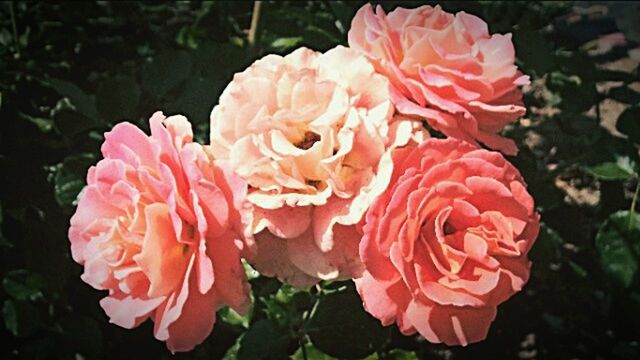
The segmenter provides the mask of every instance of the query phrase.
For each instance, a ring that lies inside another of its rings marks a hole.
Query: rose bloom
[[[150,120],[151,137],[130,123],[120,123],[107,133],[101,149],[104,158],[88,170],[87,186],[82,194],[69,231],[73,259],[84,266],[83,280],[97,289],[110,291],[99,303],[114,324],[127,328],[136,327],[150,316],[154,320],[155,338],[164,341],[172,352],[191,350],[209,335],[215,323],[215,312],[221,306],[228,305],[239,312],[245,312],[250,302],[248,286],[239,253],[244,246],[241,235],[242,225],[239,209],[243,208],[243,198],[246,194],[246,183],[213,161],[203,146],[192,142],[193,135],[189,122],[182,116],[166,117],[157,111]]]
[[[321,279],[349,278],[361,271],[357,250],[360,237],[355,227],[373,199],[386,188],[392,169],[390,149],[409,140],[411,136],[420,135],[409,121],[393,121],[394,109],[388,92],[389,84],[386,78],[376,73],[370,62],[356,51],[343,47],[338,47],[323,54],[302,47],[287,56],[269,55],[257,61],[243,72],[236,74],[221,96],[219,103],[211,112],[211,145],[217,158],[228,159],[233,168],[250,186],[248,199],[254,207],[252,230],[256,234],[257,252],[250,262],[261,272],[299,286],[311,285]]]
[[[487,151],[455,139],[429,139],[420,145],[398,149],[393,153],[395,166],[389,189],[375,201],[367,213],[364,234],[359,250],[366,270],[361,278],[355,280],[366,310],[386,325],[396,322],[401,332],[408,335],[418,332],[430,342],[463,345],[483,340],[496,314],[496,307],[522,288],[528,279],[530,266],[527,255],[537,236],[539,228],[539,216],[534,209],[534,204],[517,169],[496,152]]]
[[[379,72],[388,77],[393,85],[392,95],[397,109],[401,113],[427,120],[431,126],[447,135],[475,143],[479,141],[492,148],[514,155],[518,150],[514,142],[496,134],[526,112],[521,100],[522,94],[518,87],[529,83],[528,77],[521,74],[514,63],[515,53],[510,34],[489,34],[487,24],[478,17],[462,12],[454,15],[443,11],[440,6],[432,7],[427,5],[412,9],[398,8],[386,15],[379,5],[374,13],[371,5],[367,4],[360,9],[353,19],[348,37],[350,47],[363,52],[373,60]]]

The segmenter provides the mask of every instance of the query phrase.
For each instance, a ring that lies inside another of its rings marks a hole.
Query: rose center
[[[190,239],[194,239],[196,230],[195,226],[190,224],[186,224],[185,229],[187,236]]]
[[[321,140],[321,136],[315,133],[310,131],[306,131],[303,138],[298,142],[293,145],[301,149],[306,150],[312,147],[316,142]]]
[[[446,235],[450,235],[454,233],[455,233],[456,229],[450,224],[448,223],[450,222],[445,222],[444,227],[443,225],[443,230],[445,237]]]

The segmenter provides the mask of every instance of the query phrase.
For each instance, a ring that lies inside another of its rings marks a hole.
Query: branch
[[[262,1],[254,1],[254,5],[252,14],[251,23],[248,35],[248,42],[250,46],[254,46],[255,44],[256,37],[260,14],[261,9]]]

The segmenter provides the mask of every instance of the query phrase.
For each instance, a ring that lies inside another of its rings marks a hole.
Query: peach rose
[[[211,145],[217,158],[228,159],[233,168],[250,186],[248,199],[254,206],[252,232],[256,234],[257,252],[251,263],[264,274],[276,276],[295,285],[305,286],[323,279],[348,278],[360,271],[357,248],[360,237],[355,231],[355,227],[373,199],[386,188],[392,169],[390,149],[398,144],[405,143],[418,132],[411,128],[411,122],[399,120],[390,125],[395,110],[388,94],[389,83],[383,76],[376,74],[370,62],[356,51],[343,47],[337,47],[323,54],[302,48],[286,56],[269,55],[257,61],[242,73],[238,73],[221,95],[219,103],[211,112]]]
[[[534,204],[518,171],[498,153],[480,149],[456,139],[428,139],[418,147],[412,146],[394,151],[394,172],[388,190],[375,201],[367,213],[364,234],[359,251],[366,270],[361,278],[355,280],[366,310],[386,325],[396,322],[401,332],[408,335],[417,331],[430,342],[463,345],[483,340],[496,314],[496,307],[522,288],[528,279],[530,266],[527,255],[539,231],[539,216],[534,209]]]
[[[109,290],[109,295],[99,302],[113,324],[128,328],[134,328],[149,317],[153,317],[155,337],[166,342],[171,352],[191,350],[209,335],[214,325],[216,309],[226,304],[240,312],[246,311],[250,302],[249,288],[239,254],[244,245],[239,235],[243,228],[238,210],[243,207],[243,198],[246,194],[246,183],[213,161],[202,146],[192,142],[193,135],[189,122],[182,116],[166,117],[157,111],[150,119],[151,137],[130,123],[120,123],[107,133],[101,149],[104,158],[89,170],[86,187],[81,196],[69,230],[73,259],[84,266],[83,280],[98,290]]]
[[[521,101],[522,95],[518,87],[529,83],[528,77],[521,74],[514,63],[514,49],[510,35],[489,34],[487,24],[478,17],[462,12],[453,15],[445,12],[439,6],[433,7],[427,5],[412,9],[398,8],[386,15],[379,5],[374,13],[371,5],[367,4],[360,9],[353,19],[348,37],[350,47],[366,53],[374,62],[379,72],[388,77],[393,85],[392,94],[396,108],[401,113],[426,119],[431,126],[447,135],[475,143],[479,141],[492,148],[514,155],[517,151],[514,141],[497,135],[506,125],[526,113]]]

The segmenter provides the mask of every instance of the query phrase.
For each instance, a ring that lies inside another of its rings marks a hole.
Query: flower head
[[[189,122],[182,116],[166,117],[158,111],[150,119],[151,137],[130,123],[120,123],[107,133],[101,150],[104,158],[89,170],[86,187],[71,221],[69,232],[73,259],[84,266],[83,280],[97,289],[110,291],[99,303],[114,324],[127,328],[133,328],[150,317],[155,321],[155,338],[166,341],[170,351],[188,351],[203,341],[213,329],[216,309],[226,304],[241,312],[246,311],[249,304],[248,285],[240,259],[240,252],[244,247],[241,211],[246,193],[246,183],[228,171],[223,164],[214,162],[204,147],[191,141],[193,136]]]
[[[496,307],[522,288],[528,279],[530,263],[526,257],[539,231],[539,216],[535,211],[533,202],[518,171],[498,153],[480,149],[456,139],[429,139],[420,145],[394,151],[395,168],[389,189],[374,202],[367,213],[360,253],[365,269],[363,276],[355,281],[366,310],[387,325],[395,322],[405,335],[418,332],[431,342],[452,345],[464,345],[484,339],[496,314]]]
[[[510,34],[489,34],[487,24],[476,16],[461,12],[454,15],[444,11],[438,6],[433,7],[426,5],[413,9],[398,8],[388,14],[379,6],[375,10],[367,3],[354,16],[348,36],[350,47],[366,54],[374,63],[379,72],[388,77],[393,86],[392,95],[398,111],[404,114],[426,119],[431,126],[447,135],[473,143],[480,142],[492,148],[513,155],[518,151],[513,141],[497,135],[504,127],[526,113],[521,101],[522,93],[518,87],[529,83],[528,77],[521,74],[514,63],[515,53]]]
[[[406,143],[415,132],[407,121],[397,121],[392,124],[394,108],[390,100],[388,80],[376,73],[372,65],[364,56],[348,48],[338,47],[322,54],[302,47],[287,56],[267,55],[236,76],[223,93],[211,116],[211,141],[216,157],[229,160],[232,167],[250,186],[248,198],[255,208],[253,227],[258,247],[254,264],[258,270],[298,284],[306,284],[322,279],[349,277],[359,271],[357,245],[360,237],[354,229],[373,199],[385,189],[391,172],[390,149],[400,143]],[[280,249],[275,259],[271,256],[274,245]],[[343,237],[333,236],[338,231]]]

